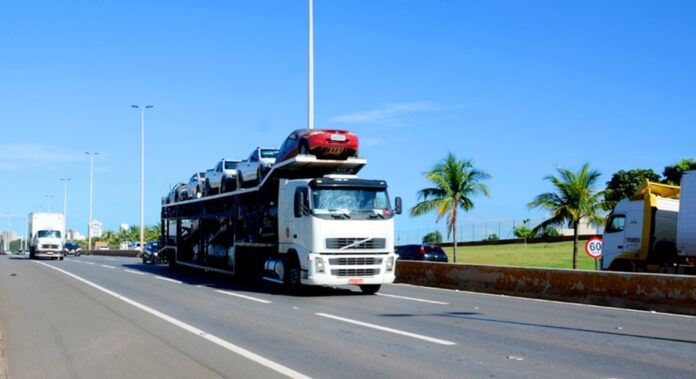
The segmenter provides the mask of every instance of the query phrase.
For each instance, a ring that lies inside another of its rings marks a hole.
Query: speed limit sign
[[[602,239],[598,237],[594,237],[589,239],[586,243],[585,248],[586,254],[595,259],[601,258],[602,252]]]

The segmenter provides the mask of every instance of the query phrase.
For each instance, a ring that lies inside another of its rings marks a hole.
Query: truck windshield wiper
[[[383,219],[386,217],[381,213],[372,213],[367,217],[370,218],[379,218]]]
[[[334,218],[339,218],[343,219],[344,218],[349,219],[351,218],[349,214],[344,212],[340,212],[340,210],[338,209],[329,209],[330,212],[339,212],[337,213],[331,213],[331,216]]]

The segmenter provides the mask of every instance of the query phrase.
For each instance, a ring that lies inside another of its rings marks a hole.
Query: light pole
[[[308,129],[314,129],[314,93],[313,84],[314,80],[313,69],[313,0],[309,0],[309,33],[308,40],[309,38],[308,48]]]
[[[90,175],[89,198],[89,203],[88,236],[88,244],[87,249],[91,251],[92,227],[92,216],[93,194],[93,165],[94,157],[100,153],[96,152],[86,152],[84,153],[90,157]]]
[[[63,232],[64,232],[63,236],[67,239],[68,224],[67,223],[67,185],[71,178],[60,178],[61,181],[64,182],[64,207],[63,211],[65,227]]]
[[[45,196],[48,200],[48,213],[51,213],[51,201],[52,201],[51,199],[55,196],[51,195],[45,195]]]
[[[144,242],[144,183],[145,179],[144,168],[144,150],[145,152],[144,143],[145,145],[144,137],[144,133],[145,123],[144,125],[145,110],[148,109],[153,108],[153,105],[147,105],[143,106],[137,105],[131,105],[132,108],[140,109],[141,115],[141,164],[140,171],[141,175],[140,186],[140,251],[143,252]]]

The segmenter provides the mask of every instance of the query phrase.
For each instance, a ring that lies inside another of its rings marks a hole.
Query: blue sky
[[[346,128],[361,136],[361,154],[370,161],[360,176],[388,180],[391,194],[403,196],[406,208],[414,205],[417,191],[427,185],[421,175],[450,151],[490,174],[491,197],[475,197],[475,209],[460,218],[465,223],[544,216],[525,205],[538,194],[552,189],[542,178],[560,166],[575,169],[587,161],[603,173],[602,186],[616,170],[639,168],[661,169],[683,158],[695,156],[696,105],[696,3],[689,1],[511,1],[315,0],[315,124],[317,128]],[[152,104],[146,115],[146,224],[158,223],[160,199],[171,185],[215,164],[221,158],[245,158],[255,146],[279,146],[290,131],[307,125],[307,1],[38,1],[0,2],[0,112],[0,216],[47,209],[50,194],[52,211],[63,210],[63,177],[68,177],[68,226],[86,233],[88,213],[89,161],[83,152],[95,150],[94,215],[110,229],[139,222],[140,115],[130,104]],[[429,215],[417,218],[400,215],[396,230],[444,228]]]

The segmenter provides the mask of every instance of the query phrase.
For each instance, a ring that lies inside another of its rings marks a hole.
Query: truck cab
[[[386,182],[379,180],[363,180],[351,175],[329,175],[316,179],[281,180],[278,199],[278,229],[279,252],[295,258],[300,270],[301,283],[312,285],[359,285],[364,292],[376,292],[382,283],[391,283],[395,280],[394,227],[393,216],[401,211],[401,201],[398,197],[396,209],[391,208]]]
[[[679,212],[679,187],[672,186],[656,183],[647,183],[644,187],[633,196],[619,201],[608,217],[603,237],[602,254],[602,269],[616,271],[659,271],[660,267],[676,261],[676,239],[677,219]]]
[[[31,240],[30,247],[30,254],[31,258],[44,257],[63,260],[63,250],[64,250],[62,234],[60,230],[38,230]]]

